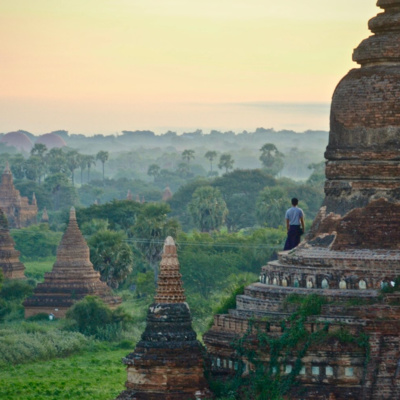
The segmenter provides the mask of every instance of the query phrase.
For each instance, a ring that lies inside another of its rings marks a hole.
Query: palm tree
[[[147,174],[150,176],[153,176],[155,182],[156,177],[159,175],[160,170],[160,166],[156,164],[151,164],[148,168]]]
[[[96,159],[101,161],[102,165],[103,179],[103,186],[104,184],[104,169],[105,163],[108,159],[109,157],[109,153],[106,151],[99,151],[96,156]]]
[[[220,158],[218,166],[219,169],[225,168],[227,174],[230,169],[234,169],[233,168],[234,161],[231,155],[226,153],[221,155]]]
[[[191,159],[194,159],[195,157],[195,151],[190,149],[187,149],[183,151],[182,155],[182,159],[186,161],[189,165]]]
[[[274,144],[270,143],[266,143],[260,148],[261,154],[259,158],[262,163],[265,170],[269,173],[274,176],[278,174],[282,169],[284,165],[283,159],[284,155],[280,152]]]
[[[96,165],[95,158],[94,156],[90,155],[85,155],[86,163],[88,170],[88,182],[90,182],[90,170],[92,165]]]
[[[69,170],[71,174],[72,185],[74,186],[74,173],[75,169],[77,169],[79,165],[78,152],[75,150],[70,150],[66,155],[66,162]]]
[[[79,167],[81,171],[81,186],[83,183],[83,172],[85,168],[86,170],[87,165],[86,156],[81,154],[78,154],[77,160],[78,158]]]
[[[215,151],[207,151],[204,157],[208,159],[210,163],[210,173],[212,173],[213,169],[213,161],[216,157],[217,156],[217,152]]]

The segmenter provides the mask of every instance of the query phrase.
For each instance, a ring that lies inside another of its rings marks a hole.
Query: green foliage
[[[215,151],[207,151],[204,157],[209,160],[210,164],[210,174],[214,173],[213,172],[213,161],[217,156],[217,152]]]
[[[197,188],[193,194],[191,202],[188,205],[189,210],[196,226],[203,232],[208,232],[219,229],[222,225],[228,212],[226,205],[219,190],[215,189],[210,186]]]
[[[54,257],[50,257],[47,259],[42,259],[39,261],[24,261],[24,264],[26,268],[25,272],[25,276],[28,278],[38,281],[43,281],[45,273],[51,271],[51,270],[56,258]]]
[[[85,335],[94,336],[102,340],[114,340],[120,338],[121,332],[130,321],[130,317],[120,307],[113,311],[107,306],[106,306],[100,298],[93,296],[87,296],[82,300],[77,302],[67,311],[66,318],[72,322],[72,327]]]
[[[381,290],[382,293],[384,294],[389,293],[393,293],[400,292],[400,277],[396,277],[395,281],[394,279],[394,284],[386,282],[382,285]]]
[[[58,210],[65,209],[78,204],[78,197],[76,189],[69,181],[68,176],[63,172],[57,172],[46,177],[44,184],[45,189],[50,193],[53,205],[53,210],[57,211]]]
[[[221,169],[225,168],[225,172],[228,173],[228,171],[233,169],[234,161],[231,154],[228,154],[226,153],[221,155],[219,161],[218,168]]]
[[[53,209],[52,195],[43,185],[33,181],[25,180],[20,181],[16,181],[15,186],[20,192],[21,196],[28,197],[30,200],[34,191],[37,201],[37,205],[40,210],[45,207],[49,210]]]
[[[176,238],[179,230],[179,225],[177,221],[173,219],[168,219],[167,215],[170,211],[170,206],[164,203],[158,204],[145,204],[134,225],[130,230],[129,234],[131,235],[136,247],[140,250],[150,265],[152,267],[156,278],[158,270],[158,266],[157,264],[160,259],[165,238],[169,236]]]
[[[189,211],[187,206],[192,199],[193,194],[197,188],[205,186],[209,184],[208,180],[202,178],[198,178],[198,179],[191,181],[180,187],[170,200],[167,201],[171,208],[171,216],[178,218],[184,230],[188,230],[194,227],[192,219]]]
[[[90,249],[90,257],[95,269],[99,271],[101,275],[101,280],[107,282],[108,285],[113,288],[117,288],[126,278],[132,270],[133,260],[133,254],[129,245],[125,241],[127,236],[122,232],[118,232],[106,230],[101,230],[91,236],[88,242]]]
[[[21,259],[38,260],[50,257],[56,255],[57,248],[61,239],[62,233],[50,231],[48,224],[40,224],[38,225],[33,225],[26,228],[11,230],[11,235],[15,242],[16,247],[21,253]]]
[[[135,222],[138,214],[142,212],[144,205],[139,203],[127,200],[119,201],[114,199],[114,201],[101,205],[91,205],[90,207],[83,209],[77,209],[77,218],[79,225],[81,225],[94,219],[100,219],[108,221],[110,229],[115,230],[123,229],[126,233]]]
[[[155,181],[156,178],[159,174],[161,169],[159,165],[155,164],[151,164],[148,168],[147,174],[150,176],[154,176],[153,177]]]
[[[152,271],[148,271],[144,273],[138,273],[136,277],[136,293],[137,293],[139,297],[144,297],[152,299],[155,293],[154,276],[154,272]]]
[[[32,295],[33,291],[34,283],[30,281],[18,280],[6,280],[2,286],[0,292],[0,321],[10,321],[23,318],[24,313],[24,309],[22,305],[22,301],[26,298]]]
[[[187,149],[182,152],[182,159],[186,161],[188,164],[190,161],[190,160],[195,158],[195,151],[190,149]]]
[[[80,228],[81,231],[84,236],[90,236],[100,231],[104,231],[108,230],[109,224],[107,220],[99,219],[93,219],[93,220],[83,223],[81,227]]]
[[[314,343],[322,344],[332,340],[336,340],[342,343],[351,343],[360,348],[365,354],[367,366],[369,355],[369,337],[362,334],[355,337],[345,330],[338,331],[333,333],[328,333],[328,323],[312,333],[308,332],[305,325],[309,318],[320,314],[322,306],[327,302],[324,297],[315,295],[305,296],[292,295],[287,299],[287,303],[297,305],[297,310],[281,323],[283,332],[279,337],[267,333],[265,329],[265,321],[255,319],[249,320],[249,327],[245,335],[234,343],[238,359],[245,359],[252,364],[248,376],[242,376],[242,371],[239,370],[234,379],[224,383],[220,381],[212,382],[212,386],[217,391],[217,395],[225,396],[232,399],[238,398],[247,400],[264,399],[280,400],[288,397],[294,387],[298,385],[297,377],[302,366],[302,360],[310,346]],[[283,367],[288,361],[292,364],[295,359],[292,371],[286,375],[281,373]],[[269,354],[269,363],[264,362],[265,352]]]
[[[277,148],[274,144],[270,143],[266,143],[260,148],[261,154],[259,158],[263,165],[263,167],[268,174],[275,176],[283,169],[284,165],[283,159],[284,155],[280,152],[279,152]]]
[[[289,200],[286,195],[284,190],[279,187],[270,188],[266,187],[258,196],[257,200],[256,209],[256,213],[258,222],[262,225],[266,225],[275,228],[285,225],[285,213],[287,209],[290,205]]]
[[[120,360],[127,355],[128,349],[101,348],[97,351],[86,351],[82,354],[72,355],[66,359],[60,358],[51,360],[32,363],[25,365],[7,366],[7,368],[0,368],[0,398],[18,400],[42,400],[46,399],[69,400],[107,400],[116,398],[124,389],[123,384],[126,380],[126,368]]]
[[[259,193],[267,186],[276,186],[276,180],[258,168],[254,170],[236,170],[212,181],[211,186],[218,188],[221,192],[229,210],[226,220],[227,227],[230,231],[234,231],[245,228],[253,227],[256,223],[256,200]]]
[[[245,286],[241,285],[233,290],[231,294],[226,298],[223,301],[215,310],[215,314],[227,314],[230,309],[235,309],[236,307],[236,296],[244,294],[244,290]]]
[[[4,281],[4,277],[2,269],[0,269],[0,291],[2,290],[2,286]]]
[[[31,362],[39,360],[48,360],[57,357],[64,357],[82,350],[87,347],[88,341],[83,335],[77,332],[65,332],[57,330],[46,332],[47,331],[34,330],[30,332],[25,332],[17,333],[15,329],[11,330],[6,327],[0,330],[0,370],[7,366],[18,364]],[[32,323],[27,326],[34,327]],[[6,334],[11,331],[13,334]]]
[[[22,280],[6,280],[2,286],[0,292],[0,298],[8,301],[12,301],[17,300],[21,301],[27,297],[31,296],[33,292],[33,286],[29,282]]]
[[[319,163],[313,163],[309,165],[308,164],[308,169],[312,170],[312,174],[310,176],[307,181],[307,183],[313,186],[323,186],[323,185],[325,181],[325,161],[323,161]]]

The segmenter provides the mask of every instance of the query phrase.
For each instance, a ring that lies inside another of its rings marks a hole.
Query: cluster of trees
[[[9,158],[6,153],[2,155],[2,159],[9,159],[11,164],[11,171],[16,179],[26,179],[40,183],[48,177],[57,174],[63,174],[68,176],[71,180],[73,187],[75,183],[75,171],[80,169],[80,182],[83,183],[83,175],[85,170],[87,170],[87,181],[90,182],[90,173],[92,166],[96,165],[96,160],[100,161],[103,167],[103,180],[104,178],[104,166],[109,157],[109,153],[105,151],[99,151],[96,156],[81,154],[76,150],[67,148],[53,148],[49,150],[44,144],[36,143],[32,149],[28,158],[26,158],[20,153]]]

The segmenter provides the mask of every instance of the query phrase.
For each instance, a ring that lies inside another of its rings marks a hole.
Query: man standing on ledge
[[[298,203],[298,198],[292,198],[291,202],[293,206],[286,211],[286,223],[287,231],[288,235],[285,243],[284,250],[290,250],[296,247],[300,242],[301,235],[303,234],[305,229],[304,220],[304,213],[302,209],[297,207]]]

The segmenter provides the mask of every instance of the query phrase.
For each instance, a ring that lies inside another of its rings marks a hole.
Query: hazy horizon
[[[241,132],[245,130],[254,131],[258,128],[272,128],[278,131],[286,129],[301,132],[308,130],[329,130],[329,117],[330,103],[284,103],[262,102],[251,102],[247,103],[187,104],[167,105],[152,118],[148,110],[146,115],[140,107],[135,117],[136,123],[133,125],[128,122],[132,117],[133,113],[120,110],[111,119],[105,110],[97,110],[97,115],[92,115],[95,125],[103,125],[102,129],[91,128],[91,121],[85,124],[70,122],[76,119],[70,111],[51,123],[46,122],[42,128],[37,128],[39,121],[35,121],[37,114],[25,115],[31,122],[26,125],[10,126],[0,132],[5,133],[18,130],[23,130],[38,135],[58,130],[65,130],[72,134],[83,134],[87,136],[98,134],[108,135],[120,133],[124,130],[149,130],[161,135],[170,130],[180,134],[200,129],[205,133],[213,130]],[[211,118],[220,120],[218,124],[212,125],[204,123]],[[159,122],[152,125],[146,124],[144,120],[154,118]],[[180,120],[181,124],[173,124],[173,120]],[[36,129],[31,129],[30,126],[36,126]]]
[[[179,131],[196,129],[251,130],[261,126],[302,131],[309,129],[328,130],[329,112],[325,105],[329,103],[335,86],[348,70],[357,66],[351,60],[351,50],[370,34],[366,22],[379,12],[374,0],[338,0],[333,4],[325,0],[288,0],[281,4],[273,0],[205,0],[201,3],[191,0],[148,1],[71,0],[67,3],[44,0],[15,0],[11,2],[0,1],[0,35],[3,39],[0,60],[0,133],[24,129],[38,134],[60,129],[90,135],[97,133],[109,134],[124,130],[152,130],[158,133],[169,129]]]

